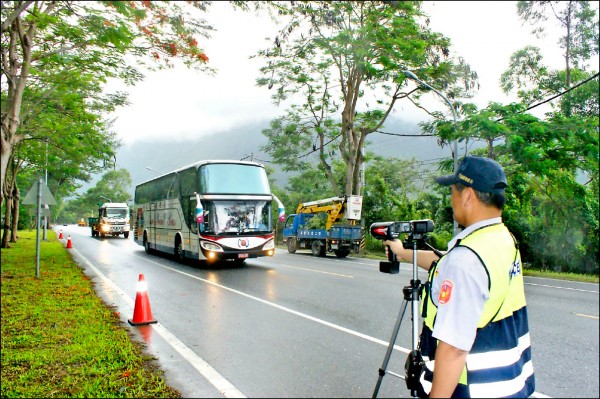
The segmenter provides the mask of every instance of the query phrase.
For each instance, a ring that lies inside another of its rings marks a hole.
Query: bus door
[[[189,214],[187,215],[189,223],[188,224],[190,228],[190,237],[188,237],[190,240],[195,239],[197,242],[198,232],[198,224],[195,220],[195,216],[197,201],[196,196],[191,196],[189,199]]]
[[[148,239],[151,244],[152,248],[156,249],[156,221],[157,211],[156,213],[157,203],[155,202],[151,202],[150,205],[149,213],[149,217],[148,234],[149,235]]]
[[[199,253],[198,224],[195,219],[195,213],[197,202],[196,196],[194,195],[182,200],[182,204],[184,209],[184,222],[186,226],[187,224],[188,229],[182,229],[182,232],[184,232],[184,239],[186,243],[186,250],[189,253]],[[187,204],[183,202],[187,200]]]

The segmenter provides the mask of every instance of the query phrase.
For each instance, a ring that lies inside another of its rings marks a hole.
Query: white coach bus
[[[245,259],[273,255],[275,249],[272,216],[274,200],[278,206],[279,220],[284,220],[284,206],[271,191],[264,166],[256,162],[225,160],[208,160],[198,162],[165,174],[136,186],[134,204],[133,226],[134,242],[144,246],[146,252],[159,251],[172,254],[180,261],[187,258],[212,262],[228,260],[243,263]]]

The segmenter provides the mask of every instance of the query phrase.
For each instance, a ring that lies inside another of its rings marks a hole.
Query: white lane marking
[[[540,286],[540,287],[553,288],[559,289],[576,291],[583,292],[596,293],[597,295],[599,291],[597,291],[587,290],[574,288],[566,287],[555,286],[543,284],[529,283],[524,283],[525,285]]]
[[[179,353],[203,376],[218,390],[227,398],[245,398],[246,396],[242,393],[203,359],[181,341],[165,327],[159,324],[150,324],[151,327],[174,349]],[[74,249],[73,250],[102,281],[119,294],[133,311],[134,306],[134,300],[109,279],[86,258],[78,251]]]
[[[574,313],[576,315],[582,317],[590,318],[595,319],[599,319],[599,316],[587,315],[586,314]]]
[[[280,266],[308,271],[319,273],[332,275],[342,277],[350,278],[354,278],[355,277],[351,275],[347,275],[336,273],[323,271],[307,268],[298,267],[282,264]]]

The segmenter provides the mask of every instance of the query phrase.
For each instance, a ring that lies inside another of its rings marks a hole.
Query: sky
[[[217,75],[211,76],[183,67],[157,72],[145,72],[146,78],[134,87],[123,87],[115,83],[108,86],[108,90],[125,89],[129,94],[129,105],[119,109],[109,116],[115,119],[113,129],[126,147],[140,140],[177,140],[196,139],[205,135],[274,118],[282,114],[286,109],[277,107],[271,102],[270,91],[255,84],[262,61],[248,58],[267,45],[266,37],[273,37],[276,31],[268,16],[259,17],[255,13],[233,10],[227,2],[214,2],[204,17],[216,30],[209,39],[202,39],[200,45],[208,56],[210,65],[217,69]],[[554,69],[563,68],[562,50],[558,46],[558,29],[553,29],[544,39],[536,39],[530,32],[531,28],[519,21],[515,1],[425,1],[423,9],[430,17],[430,28],[452,39],[451,52],[464,58],[479,75],[480,90],[470,101],[483,108],[491,101],[506,103],[517,100],[515,96],[507,96],[500,89],[499,80],[503,71],[507,69],[511,53],[528,45],[538,45],[544,56],[544,63]],[[396,114],[415,123],[431,119],[427,114],[405,101],[397,110]],[[432,93],[423,102],[430,110],[449,112],[442,98]]]

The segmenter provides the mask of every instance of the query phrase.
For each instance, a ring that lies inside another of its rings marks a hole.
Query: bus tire
[[[290,236],[287,240],[287,248],[289,253],[294,254],[296,251],[296,242],[295,238],[291,237]]]
[[[125,239],[127,239],[129,236],[129,232],[126,232],[123,234]]]
[[[150,247],[150,246],[149,242],[147,238],[147,235],[144,231],[143,241],[143,245],[146,253],[150,254],[152,251]]]
[[[180,236],[178,234],[175,239],[174,253],[175,257],[178,262],[182,262],[183,261],[185,257],[183,247],[182,249],[182,244]]]

